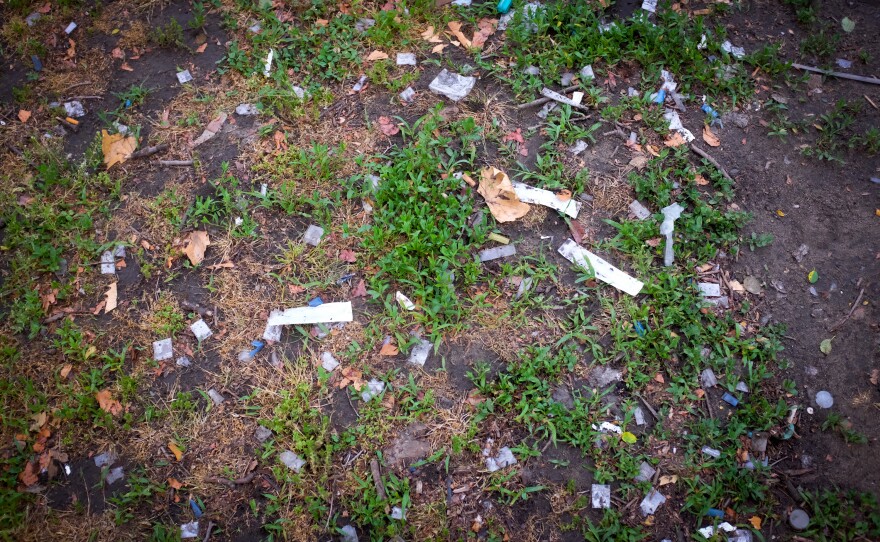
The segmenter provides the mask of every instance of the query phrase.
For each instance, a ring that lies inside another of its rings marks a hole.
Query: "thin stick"
[[[387,496],[386,495],[384,486],[381,479],[381,475],[378,462],[376,459],[372,459],[370,465],[371,470],[375,487],[379,498],[382,501],[386,500]]]
[[[657,421],[661,420],[658,414],[655,410],[645,399],[641,394],[637,393],[635,393],[636,397],[638,397],[648,409]]]
[[[792,67],[802,70],[839,78],[852,80],[872,84],[880,85],[880,79],[871,77],[868,77],[845,73],[832,71],[804,65],[793,62]]]
[[[146,147],[132,153],[131,158],[133,159],[147,157],[162,151],[168,150],[169,146],[166,142],[162,144],[153,146]]]
[[[875,110],[879,108],[878,107],[867,95],[863,95],[864,97],[868,102]]]
[[[84,81],[86,82],[77,83],[70,86],[65,89],[61,94],[65,94],[71,90],[78,87],[93,84],[89,81]]]
[[[839,322],[830,329],[831,333],[835,331],[840,327],[845,324],[852,315],[858,306],[861,301],[865,291],[865,288],[862,288],[851,308],[847,315]]]
[[[67,98],[61,101],[87,100],[99,100],[104,98],[103,96],[85,95],[83,96],[75,96]]]
[[[210,538],[212,530],[214,526],[213,521],[209,521],[206,533],[203,539],[203,542],[207,542]]]
[[[193,160],[158,160],[159,164],[163,166],[193,166]]]
[[[722,175],[730,181],[735,183],[735,181],[717,161],[707,153],[695,145],[691,144],[690,147],[693,152],[705,159],[712,165],[716,167]]]
[[[549,98],[543,97],[527,103],[518,105],[516,108],[517,110],[521,110],[536,106],[544,104],[552,100]],[[578,89],[580,85],[573,85],[562,90],[561,93],[571,92]]]

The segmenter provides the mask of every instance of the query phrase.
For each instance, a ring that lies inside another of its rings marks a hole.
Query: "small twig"
[[[858,306],[861,301],[865,291],[865,288],[862,288],[859,293],[849,312],[842,320],[832,327],[830,329],[831,332],[835,332],[838,328],[845,324],[852,315]]]
[[[213,312],[209,309],[202,306],[197,303],[193,302],[188,299],[184,299],[180,304],[185,308],[191,310],[198,313],[199,315],[204,317],[207,316],[209,317],[213,315]]]
[[[203,542],[208,542],[210,538],[212,530],[214,526],[213,522],[209,520],[207,528],[206,533],[203,539]]]
[[[10,143],[5,144],[9,150],[21,158],[32,168],[37,170],[37,166],[30,159],[26,157],[22,151]]]
[[[863,95],[864,97],[868,102],[875,110],[879,108],[878,107],[868,95]]]
[[[641,394],[637,393],[635,393],[636,397],[640,399],[646,407],[651,413],[654,417],[659,422],[660,418],[658,414],[655,409],[651,406]]]
[[[545,97],[543,97],[527,103],[518,105],[515,109],[520,110],[526,109],[547,103],[552,99]],[[562,90],[561,93],[565,93],[573,91],[578,89],[580,85],[573,85]]]
[[[70,86],[65,89],[64,90],[61,94],[65,94],[71,90],[78,87],[93,84],[89,81],[84,81],[86,82],[77,83]]]
[[[692,151],[708,161],[711,165],[715,166],[724,177],[731,181],[735,183],[735,181],[717,161],[707,153],[695,145],[691,144],[690,147]]]
[[[60,101],[65,102],[67,102],[77,100],[86,100],[101,99],[105,98],[102,96],[98,96],[89,95],[85,96],[75,96],[66,98]]]
[[[233,488],[236,486],[235,482],[226,478],[219,476],[211,476],[206,478],[206,481],[211,482],[217,483],[222,485],[226,485],[228,487]]]
[[[379,500],[383,501],[387,499],[384,486],[382,482],[381,475],[378,462],[376,459],[372,459],[370,465],[374,483],[377,493]]]
[[[153,146],[146,147],[132,153],[131,158],[133,159],[147,157],[162,151],[168,150],[169,146],[166,142],[162,144]]]
[[[711,402],[708,391],[707,390],[704,396],[706,400],[707,409],[710,417],[710,419],[714,420],[714,414],[712,409]]]
[[[194,162],[191,160],[159,160],[158,163],[163,166],[192,166]]]
[[[804,65],[793,62],[792,67],[802,70],[821,74],[823,75],[852,80],[866,83],[880,85],[880,79],[871,77],[862,76],[840,72],[837,72]]]

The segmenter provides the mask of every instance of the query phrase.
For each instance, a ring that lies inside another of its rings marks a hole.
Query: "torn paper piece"
[[[398,291],[395,295],[395,298],[402,307],[408,311],[416,310],[416,305],[406,296],[402,292]]]
[[[408,361],[410,364],[417,365],[423,368],[433,346],[431,342],[423,339],[420,343],[413,348],[410,354]]]
[[[375,397],[383,392],[385,388],[385,383],[376,379],[371,379],[368,383],[367,381],[366,389],[361,393],[361,397],[364,402],[370,401],[374,397]]]
[[[340,364],[332,354],[332,353],[326,351],[321,354],[322,366],[327,372],[333,372]]]
[[[597,509],[610,508],[611,502],[611,489],[610,485],[592,484],[591,492],[592,508]]]
[[[564,199],[559,198],[555,193],[551,191],[533,187],[519,182],[512,182],[514,191],[519,200],[524,203],[539,204],[553,209],[567,215],[572,218],[577,218],[582,203],[572,198]]]
[[[173,354],[172,341],[171,337],[163,340],[153,342],[153,349],[154,353],[153,358],[156,361],[160,361],[171,358]]]
[[[637,219],[641,220],[645,220],[651,216],[651,212],[641,203],[637,200],[633,200],[629,206],[630,211]]]
[[[721,297],[721,292],[720,285],[716,283],[701,282],[703,283],[698,283],[698,287],[701,292],[703,297]]]
[[[267,323],[267,325],[264,331],[263,338],[268,341],[279,342],[281,337],[282,326],[278,325],[272,325]],[[274,317],[281,317],[284,313],[280,310],[276,309],[271,311],[269,318],[270,320]]]
[[[691,132],[684,127],[677,112],[668,108],[663,116],[670,124],[668,129],[678,132],[688,143],[693,141],[695,137],[692,132]]]
[[[576,103],[572,100],[560,94],[545,87],[541,91],[541,95],[554,101],[572,106],[573,107],[581,109],[585,109],[585,106]]]
[[[516,254],[516,250],[514,245],[510,244],[483,250],[478,255],[479,260],[481,263],[501,258],[512,256]]]
[[[192,76],[188,69],[180,72],[177,72],[176,76],[180,84],[183,84],[193,80]]]
[[[731,42],[728,40],[721,44],[721,49],[726,52],[738,59],[742,59],[745,55],[745,51],[743,47],[733,46]]]
[[[657,0],[643,0],[641,8],[646,11],[653,13],[655,13],[657,5]]]
[[[264,69],[263,74],[265,77],[269,77],[271,73],[271,68],[274,56],[274,50],[270,50],[267,56],[267,60],[266,60]]]
[[[116,271],[115,263],[115,259],[113,253],[109,250],[102,253],[101,258],[101,263],[100,268],[102,274],[114,274]]]
[[[268,322],[269,326],[295,325],[324,323],[349,322],[353,320],[352,306],[350,302],[335,302],[333,303],[327,303],[314,307],[309,306],[286,309],[279,315],[270,316]]]
[[[220,130],[227,119],[227,113],[221,113],[220,115],[211,121],[201,135],[192,143],[192,147],[194,148],[213,138]]]
[[[500,449],[495,457],[487,457],[485,461],[488,472],[495,472],[508,466],[516,464],[517,461],[511,450],[507,446]]]
[[[284,465],[298,473],[301,469],[306,463],[306,461],[292,451],[289,450],[284,452],[279,455],[279,459]]]
[[[615,267],[603,259],[582,247],[569,238],[558,250],[561,255],[573,263],[585,268],[593,268],[596,278],[632,296],[637,296],[644,284],[638,280]]]

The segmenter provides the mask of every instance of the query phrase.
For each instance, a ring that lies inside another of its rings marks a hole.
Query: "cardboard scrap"
[[[107,169],[118,163],[123,163],[129,159],[137,146],[137,139],[132,136],[125,136],[119,133],[111,135],[105,130],[102,130],[102,150],[104,157],[104,162]]]
[[[518,182],[514,182],[513,185],[514,192],[520,201],[526,203],[539,204],[556,210],[572,218],[576,219],[580,210],[582,203],[571,198],[569,191],[567,197],[564,192],[558,194],[548,190],[537,188]]]

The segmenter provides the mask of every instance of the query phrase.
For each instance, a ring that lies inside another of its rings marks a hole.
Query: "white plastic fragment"
[[[561,199],[553,192],[548,190],[537,188],[518,182],[512,183],[515,192],[519,200],[525,203],[536,204],[542,205],[563,213],[572,218],[577,218],[579,212],[583,203],[573,198],[565,200]]]
[[[208,396],[210,397],[214,404],[218,406],[224,402],[225,398],[218,392],[213,388],[212,388],[207,391]]]
[[[70,22],[65,29],[65,33],[68,35],[72,33],[78,26],[76,22]]]
[[[664,118],[669,122],[669,129],[677,132],[682,136],[685,141],[689,143],[695,140],[694,134],[684,127],[677,112],[668,108],[664,114]]]
[[[640,220],[644,220],[650,217],[651,213],[642,203],[637,200],[633,200],[629,206],[630,211],[636,218]]]
[[[183,84],[193,80],[193,78],[191,74],[188,69],[177,73],[176,75],[178,80],[180,84]]]
[[[325,370],[329,372],[333,372],[340,364],[338,360],[330,353],[330,352],[326,351],[321,354],[322,366]]]
[[[680,216],[685,207],[675,203],[661,209],[661,213],[664,215],[664,219],[659,229],[661,235],[665,235],[666,241],[664,255],[664,266],[671,266],[674,261],[673,241],[674,223]]]
[[[714,283],[702,282],[697,284],[698,288],[700,291],[703,297],[720,297],[721,293],[720,284]]]
[[[837,60],[836,58],[836,63],[839,67],[843,69],[847,69],[851,68],[853,62],[845,59],[839,58]]]
[[[324,234],[324,230],[320,227],[315,225],[310,225],[307,229],[303,236],[303,242],[312,246],[318,246]]]
[[[272,326],[293,325],[324,323],[349,322],[353,320],[352,306],[350,302],[335,302],[331,303],[324,303],[316,307],[306,306],[287,309],[278,314],[273,311],[268,320],[268,325]]]
[[[359,79],[357,83],[352,88],[353,92],[357,93],[361,91],[364,87],[366,83],[367,79],[367,75],[362,75]]]
[[[529,75],[536,76],[540,75],[541,71],[539,67],[532,65],[529,66],[523,70],[523,72]]]
[[[538,2],[530,2],[523,6],[520,10],[522,14],[522,20],[526,29],[533,33],[538,31],[538,26],[533,21],[538,9],[544,7]],[[515,14],[514,10],[511,10],[500,18],[498,25],[498,31],[504,31],[513,19]]]
[[[491,472],[495,472],[511,465],[517,464],[517,460],[513,454],[509,447],[504,447],[498,450],[498,454],[494,457],[486,457],[485,463],[488,471]]]
[[[355,529],[352,525],[346,525],[340,529],[342,541],[340,542],[359,542],[359,539]]]
[[[268,341],[279,342],[281,337],[282,328],[281,325],[274,325],[267,323],[266,327],[262,338]],[[283,311],[276,309],[270,311],[269,320],[283,316]]]
[[[654,514],[659,507],[666,501],[666,497],[661,494],[655,489],[652,488],[641,502],[640,507],[643,516],[648,516]]]
[[[266,198],[268,189],[268,184],[266,183],[262,183],[261,186],[260,191],[261,197],[262,197]]]
[[[641,8],[642,9],[649,12],[654,13],[656,12],[657,0],[643,0]]]
[[[747,393],[749,392],[749,388],[747,384],[745,382],[741,381],[735,386],[736,391]]]
[[[627,92],[627,96],[630,97],[637,97],[640,95],[639,91],[632,87],[628,87]]]
[[[545,103],[543,107],[535,114],[542,119],[546,119],[550,112],[557,108],[558,104],[553,101]]]
[[[709,388],[713,387],[717,385],[717,380],[712,369],[708,368],[703,370],[701,374],[701,384],[703,388]]]
[[[416,305],[405,295],[401,292],[397,291],[395,295],[396,300],[405,310],[410,311],[416,310]]]
[[[114,452],[108,451],[97,455],[93,457],[96,467],[101,468],[108,466],[112,466],[112,464],[116,462],[117,456]]]
[[[393,506],[390,516],[391,518],[397,520],[404,520],[405,518],[403,509],[400,507],[395,506],[394,508]]]
[[[588,145],[585,141],[581,139],[576,141],[574,145],[573,145],[568,149],[571,154],[578,155],[585,151],[588,147]]]
[[[745,55],[745,51],[743,47],[733,46],[729,40],[725,40],[721,45],[721,49],[726,52],[738,59],[742,59]]]
[[[264,77],[269,77],[271,73],[271,68],[274,56],[274,50],[270,50],[267,56],[263,73]]]
[[[515,298],[519,299],[523,295],[529,290],[531,289],[533,282],[533,277],[524,277],[520,283],[516,294]]]
[[[105,479],[106,484],[111,485],[124,477],[124,467],[120,466],[110,470],[107,475]]]
[[[703,453],[711,457],[716,458],[714,459],[720,458],[721,454],[719,450],[712,448],[708,446],[703,446],[701,450]]]
[[[238,115],[242,116],[246,116],[257,115],[259,111],[254,104],[246,103],[242,103],[236,107],[235,111]]]
[[[706,49],[707,45],[707,38],[706,34],[701,35],[701,40],[697,47],[698,50],[702,50]]]
[[[637,296],[644,284],[640,281],[622,271],[603,259],[582,247],[569,238],[558,250],[561,255],[573,263],[584,268],[593,268],[596,278],[632,296]]]
[[[256,22],[248,28],[249,31],[255,34],[259,33],[262,29],[261,24],[260,22]]]
[[[42,15],[38,12],[32,12],[25,18],[25,22],[26,22],[28,26],[34,26],[39,19],[40,19]]]
[[[202,318],[191,325],[190,328],[193,333],[199,342],[201,342],[206,339],[212,336],[212,332],[208,325],[207,325]]]
[[[412,349],[408,361],[410,364],[417,365],[423,368],[433,346],[431,342],[423,339],[419,344]]]
[[[716,530],[713,526],[708,526],[697,531],[707,538],[711,538],[715,534]],[[736,527],[727,522],[723,522],[718,525],[718,530],[726,532],[731,532],[736,531]]]
[[[156,361],[160,361],[171,358],[173,353],[172,350],[172,338],[167,338],[165,339],[153,342],[153,359]]]
[[[656,469],[655,469],[648,463],[643,461],[639,467],[640,473],[634,479],[634,481],[639,482],[643,482],[651,480],[656,473]]]
[[[576,108],[584,108],[584,106],[576,103],[572,100],[546,87],[541,90],[541,95],[554,101],[565,104],[569,105]]]
[[[516,250],[514,244],[509,244],[491,248],[480,251],[478,255],[480,262],[485,262],[505,257],[516,255]]]
[[[591,65],[586,65],[580,70],[580,75],[583,80],[594,79],[595,75],[593,69]]]
[[[833,397],[828,391],[822,391],[817,392],[815,399],[817,405],[822,408],[825,409],[831,408],[834,402]]]
[[[305,465],[306,461],[295,453],[292,451],[288,450],[279,454],[279,459],[284,465],[298,473],[299,473],[303,466]]]
[[[459,101],[468,95],[474,87],[476,80],[474,77],[464,76],[443,69],[429,85],[429,89],[434,93],[443,95],[453,101]]]
[[[403,91],[399,95],[402,101],[407,102],[411,102],[415,96],[415,92],[412,87],[408,87]]]
[[[376,379],[371,379],[367,384],[365,389],[361,392],[361,397],[364,402],[368,402],[374,397],[380,394],[384,391],[385,387],[385,383]]]
[[[78,118],[85,116],[85,110],[82,102],[76,100],[65,102],[63,105],[66,114],[71,117]]]
[[[181,525],[181,539],[198,538],[199,532],[199,523],[198,520],[187,523]]]
[[[398,66],[405,65],[409,65],[413,66],[417,65],[416,57],[414,53],[398,53],[396,59],[396,63]]]
[[[355,24],[355,29],[360,33],[364,32],[375,25],[375,19],[367,18],[360,18]]]
[[[638,426],[645,425],[646,421],[644,415],[644,413],[640,406],[635,408],[634,413],[634,418]]]
[[[180,356],[176,361],[176,365],[180,367],[190,367],[191,365],[191,361],[188,357],[184,356]]]
[[[592,484],[591,491],[592,508],[597,509],[610,508],[611,502],[611,489],[610,485]]]
[[[572,93],[572,101],[577,104],[580,105],[582,102],[583,98],[585,95],[585,93],[580,91],[576,91]]]
[[[571,72],[566,72],[561,75],[560,82],[561,86],[565,87],[570,86],[575,77],[575,74]]]
[[[264,442],[270,438],[273,434],[272,430],[264,426],[258,426],[255,431],[255,435],[256,439],[260,442]]]
[[[102,253],[101,257],[101,261],[100,268],[102,274],[114,274],[116,271],[115,262],[115,258],[112,252],[108,250]]]
[[[622,430],[621,427],[612,423],[605,421],[598,426],[598,430],[604,433],[622,434]],[[597,429],[595,425],[593,425],[593,429]]]

